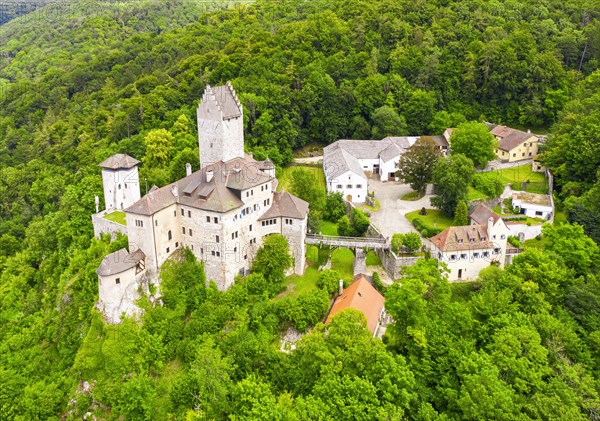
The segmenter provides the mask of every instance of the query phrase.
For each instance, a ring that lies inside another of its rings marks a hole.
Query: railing
[[[389,248],[389,245],[386,239],[382,238],[358,237],[330,236],[315,234],[307,234],[305,242],[309,244],[322,244],[346,247],[358,247],[381,248]]]

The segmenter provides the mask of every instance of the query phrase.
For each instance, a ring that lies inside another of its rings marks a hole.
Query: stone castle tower
[[[226,85],[214,87],[207,85],[197,110],[199,146],[201,168],[209,164],[220,161],[227,162],[236,158],[244,158],[243,111],[242,107],[231,84],[227,81]]]
[[[105,204],[105,210],[122,210],[132,205],[140,199],[140,186],[137,165],[139,161],[126,154],[115,154],[98,165],[102,168],[102,176]]]

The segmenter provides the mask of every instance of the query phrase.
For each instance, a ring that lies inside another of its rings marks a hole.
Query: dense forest
[[[90,410],[103,419],[395,419],[600,419],[600,250],[600,4],[596,1],[450,1],[293,1],[220,4],[170,0],[158,2],[72,2],[47,5],[0,25],[0,419],[79,419]],[[102,193],[98,162],[118,151],[142,159],[141,177],[160,186],[180,176],[185,164],[197,156],[195,110],[205,85],[232,81],[244,105],[246,146],[258,156],[268,156],[280,167],[290,162],[293,150],[312,143],[326,144],[340,138],[370,138],[393,125],[398,135],[436,134],[465,121],[493,121],[549,134],[542,159],[556,175],[556,201],[574,223],[545,227],[543,239],[520,255],[506,271],[490,267],[476,284],[461,288],[449,285],[436,261],[424,259],[405,272],[402,282],[385,290],[386,308],[396,321],[382,341],[373,339],[358,313],[343,312],[326,327],[318,323],[291,354],[278,351],[280,333],[291,324],[303,328],[316,322],[324,291],[279,302],[257,275],[224,293],[204,284],[203,266],[187,255],[163,271],[163,307],[144,301],[142,320],[107,326],[94,308],[98,293],[95,270],[105,254],[126,245],[126,238],[94,240],[90,217],[96,196]],[[156,145],[165,153],[157,160]]]

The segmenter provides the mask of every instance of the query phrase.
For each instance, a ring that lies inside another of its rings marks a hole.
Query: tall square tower
[[[225,85],[214,87],[207,85],[197,110],[200,163],[202,168],[211,163],[222,161],[227,162],[236,158],[244,158],[243,110],[241,104],[231,84],[228,81]]]

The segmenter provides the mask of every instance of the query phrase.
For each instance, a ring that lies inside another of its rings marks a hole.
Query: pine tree
[[[469,224],[468,219],[468,210],[466,202],[462,201],[459,201],[455,209],[454,216],[454,225],[457,226],[462,226],[467,225]]]

